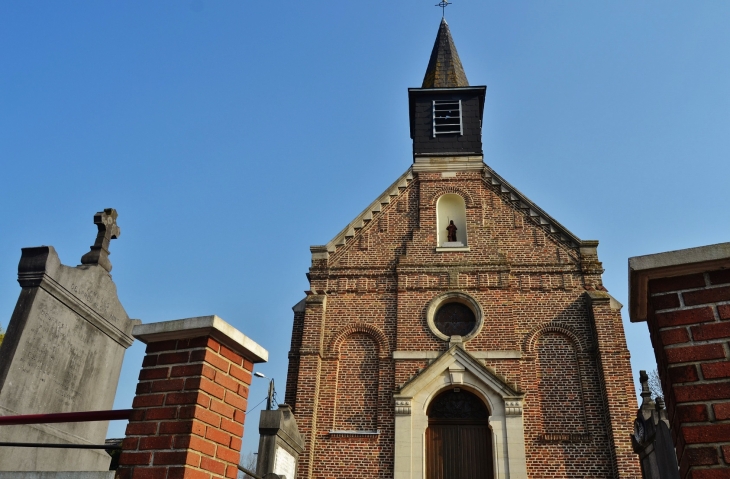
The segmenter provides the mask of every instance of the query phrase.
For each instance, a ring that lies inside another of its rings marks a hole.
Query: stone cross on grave
[[[81,263],[85,265],[90,265],[97,264],[101,266],[109,273],[112,268],[112,264],[108,258],[109,254],[109,244],[111,240],[119,237],[121,232],[120,228],[116,223],[118,214],[116,210],[112,208],[108,208],[94,214],[94,222],[98,228],[98,233],[94,244],[89,252],[82,256]]]

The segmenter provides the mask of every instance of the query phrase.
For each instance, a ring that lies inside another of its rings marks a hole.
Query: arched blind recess
[[[378,348],[376,342],[367,334],[360,332],[355,332],[344,339],[340,346],[339,352],[337,386],[337,398],[335,414],[334,429],[339,430],[356,430],[371,431],[377,429],[377,417],[379,374]]]

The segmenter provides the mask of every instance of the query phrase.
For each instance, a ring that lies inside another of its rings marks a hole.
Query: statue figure
[[[453,220],[450,220],[448,227],[446,229],[448,233],[447,237],[447,241],[450,242],[455,242],[457,241],[456,234],[457,228],[454,224]]]

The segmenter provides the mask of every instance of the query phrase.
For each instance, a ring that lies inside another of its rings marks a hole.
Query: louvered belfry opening
[[[428,410],[429,423],[426,433],[427,479],[493,479],[492,436],[488,421],[489,412],[483,401],[473,393],[455,387],[438,395],[431,403]]]
[[[462,119],[462,109],[461,100],[433,100],[433,136],[444,134],[463,134]]]

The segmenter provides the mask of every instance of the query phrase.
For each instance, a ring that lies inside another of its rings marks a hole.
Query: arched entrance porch
[[[487,405],[489,413],[489,425],[492,431],[492,455],[494,462],[494,479],[527,479],[522,409],[523,393],[494,374],[461,347],[453,346],[394,394],[395,406],[395,444],[394,479],[426,479],[426,431],[429,424],[428,409],[435,398],[444,391],[457,387],[474,393]]]

